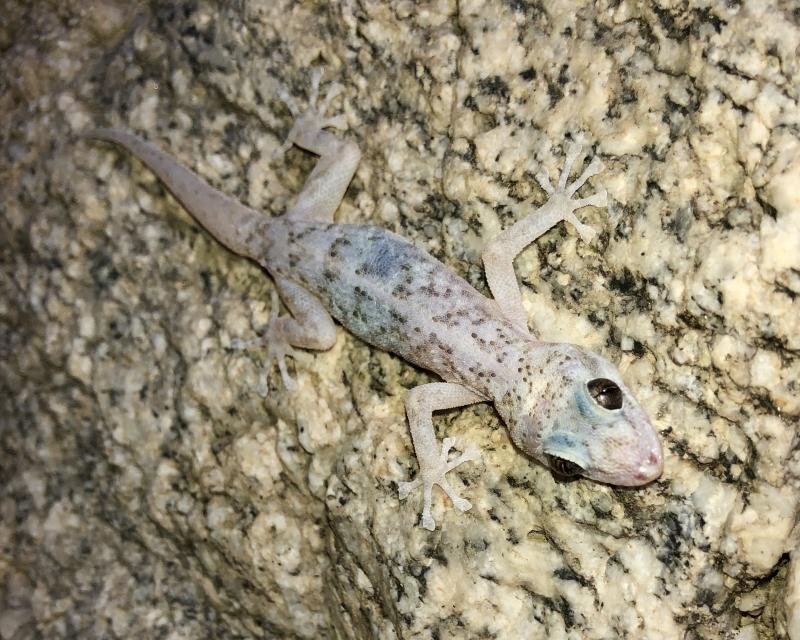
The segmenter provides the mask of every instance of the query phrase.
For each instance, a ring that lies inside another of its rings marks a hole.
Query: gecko
[[[422,488],[421,526],[433,531],[432,488],[439,485],[460,512],[473,506],[451,486],[445,474],[467,462],[481,460],[476,445],[446,436],[439,445],[432,421],[432,412],[492,401],[517,448],[559,476],[578,476],[617,486],[641,486],[659,477],[663,468],[662,448],[656,430],[612,363],[596,353],[572,344],[541,341],[530,331],[513,265],[514,258],[538,237],[562,220],[572,225],[583,241],[590,241],[595,230],[579,221],[574,212],[586,206],[606,207],[605,190],[581,199],[573,197],[579,188],[603,168],[596,156],[570,185],[568,180],[581,148],[568,144],[563,168],[555,186],[543,169],[535,177],[549,199],[531,213],[532,197],[511,207],[523,217],[487,244],[481,255],[491,298],[484,296],[440,261],[402,237],[380,226],[334,223],[334,216],[362,157],[357,144],[330,131],[347,127],[344,115],[327,116],[331,103],[344,88],[333,82],[320,101],[321,72],[312,73],[307,107],[302,111],[285,89],[279,92],[294,120],[278,156],[294,145],[319,157],[296,199],[282,216],[268,217],[223,194],[158,147],[122,129],[100,128],[82,135],[121,145],[152,170],[199,224],[230,251],[259,263],[271,276],[288,314],[272,313],[263,336],[269,368],[276,364],[285,385],[291,384],[285,361],[295,349],[328,350],[336,340],[335,320],[360,339],[436,374],[441,380],[410,389],[404,402],[419,470],[414,479],[397,483],[400,500]]]

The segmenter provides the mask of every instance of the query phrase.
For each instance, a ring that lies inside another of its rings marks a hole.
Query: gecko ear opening
[[[584,470],[577,464],[566,459],[551,455],[548,455],[548,466],[558,475],[564,477],[573,477],[582,474]]]

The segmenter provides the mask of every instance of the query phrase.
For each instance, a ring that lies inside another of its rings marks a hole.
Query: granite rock
[[[0,639],[89,637],[392,638],[800,638],[800,449],[798,441],[800,351],[800,17],[792,2],[677,3],[480,1],[415,3],[409,1],[125,3],[113,0],[26,3],[10,0],[0,27],[2,144],[0,435]],[[163,146],[216,186],[268,214],[279,215],[298,191],[314,159],[298,150],[273,160],[291,119],[276,91],[305,96],[311,66],[345,86],[340,107],[365,156],[338,215],[341,221],[383,225],[413,240],[485,292],[479,257],[485,242],[515,220],[509,205],[530,196],[544,200],[533,176],[541,166],[555,175],[570,138],[601,155],[607,169],[592,182],[609,190],[609,210],[586,209],[579,216],[601,233],[590,245],[560,224],[516,260],[531,323],[542,338],[586,345],[617,362],[663,436],[667,463],[662,479],[645,488],[626,491],[585,481],[562,482],[515,450],[493,408],[484,404],[436,416],[439,433],[463,435],[480,445],[484,459],[456,473],[474,509],[461,516],[435,495],[436,532],[418,527],[419,495],[400,504],[395,484],[417,470],[402,408],[406,390],[431,376],[340,331],[334,349],[293,360],[294,389],[264,371],[264,351],[233,349],[268,320],[274,288],[259,267],[230,255],[198,228],[148,171],[116,148],[76,137],[87,126],[124,126]]]

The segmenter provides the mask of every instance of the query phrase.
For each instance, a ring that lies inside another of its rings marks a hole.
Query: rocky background
[[[6,0],[0,25],[0,336],[0,639],[35,638],[675,638],[800,639],[800,456],[797,429],[800,412],[800,12],[794,2],[528,2],[524,0],[152,2]],[[516,451],[489,404],[437,415],[437,430],[471,439],[483,449],[483,462],[462,466],[453,477],[474,508],[462,516],[435,493],[436,532],[417,527],[421,496],[398,502],[396,483],[417,471],[402,407],[406,390],[432,377],[339,331],[331,352],[302,354],[290,365],[298,386],[292,391],[264,372],[264,350],[231,348],[235,341],[251,339],[269,318],[273,285],[258,267],[228,253],[196,226],[144,167],[116,148],[76,137],[88,126],[122,125],[163,146],[215,185],[251,206],[278,216],[299,190],[314,158],[296,149],[277,161],[270,156],[290,127],[290,114],[275,95],[283,85],[303,103],[315,65],[346,88],[337,104],[364,156],[338,219],[384,226],[408,237],[486,292],[479,257],[483,244],[515,220],[508,205],[529,196],[545,200],[532,175],[541,167],[556,175],[567,139],[579,139],[607,165],[585,190],[608,188],[611,206],[578,213],[601,234],[589,245],[561,224],[525,252],[516,263],[532,325],[544,339],[579,343],[616,361],[663,436],[667,463],[662,479],[644,489],[620,490],[587,481],[563,482]]]

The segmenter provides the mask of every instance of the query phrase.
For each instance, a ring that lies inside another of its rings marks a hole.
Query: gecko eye
[[[584,470],[577,464],[565,459],[550,455],[548,457],[548,463],[551,469],[557,474],[564,477],[570,477],[580,475]]]
[[[592,380],[587,383],[587,387],[591,396],[602,407],[609,410],[616,410],[621,409],[623,399],[622,392],[618,385],[611,380],[602,378]]]

